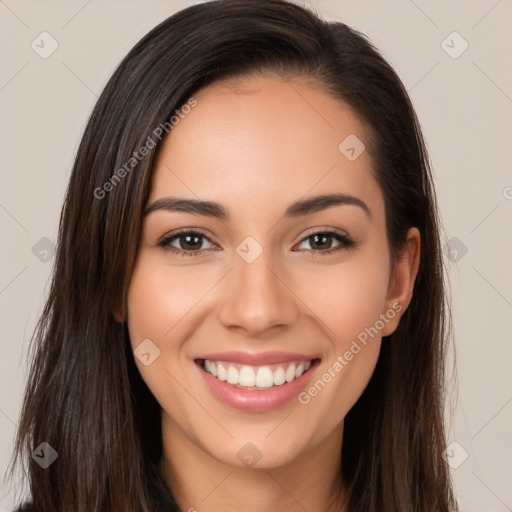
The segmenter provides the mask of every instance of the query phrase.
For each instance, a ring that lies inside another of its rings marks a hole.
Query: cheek
[[[179,281],[179,274],[173,282],[166,276],[161,267],[145,255],[141,255],[133,272],[128,292],[128,326],[131,344],[137,356],[137,347],[145,340],[149,340],[157,347],[156,352],[160,354],[151,365],[146,366],[136,356],[135,360],[143,378],[154,391],[149,382],[155,381],[155,383],[162,377],[158,369],[163,370],[162,359],[171,354],[171,361],[177,359],[174,351],[178,349],[177,345],[168,341],[172,339],[173,328],[186,313],[186,290]],[[181,290],[180,294],[176,290]]]
[[[362,330],[375,324],[384,309],[387,295],[388,281],[388,260],[380,255],[359,253],[349,260],[340,264],[331,266],[319,266],[314,269],[306,269],[296,276],[294,288],[309,309],[315,313],[322,322],[325,328],[327,336],[335,342],[338,350],[343,350],[347,342],[357,336]]]
[[[210,276],[201,270],[196,269],[192,266],[185,266],[173,271],[154,258],[142,256],[139,261],[133,273],[128,294],[128,321],[131,340],[134,346],[143,339],[147,338],[159,340],[166,340],[167,349],[169,345],[169,340],[173,338],[173,329],[181,327],[181,322],[187,318],[215,282],[215,275]]]

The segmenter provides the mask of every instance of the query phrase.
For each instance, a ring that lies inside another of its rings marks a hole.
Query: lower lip
[[[275,386],[266,390],[248,390],[236,387],[230,384],[225,381],[221,381],[214,377],[203,368],[200,363],[196,363],[201,374],[211,392],[222,402],[237,409],[249,412],[263,412],[272,410],[284,405],[294,398],[304,389],[319,361],[315,360],[307,371],[290,383],[286,383],[279,386]]]

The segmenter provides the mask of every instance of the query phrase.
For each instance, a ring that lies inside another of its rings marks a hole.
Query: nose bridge
[[[271,250],[261,250],[259,255],[253,260],[244,256],[254,250],[249,240],[246,245],[241,243],[234,258],[234,263],[232,271],[226,282],[226,289],[220,309],[220,320],[226,326],[238,326],[252,333],[261,332],[276,326],[290,324],[297,318],[297,305],[293,295],[283,282],[284,280],[275,269],[277,265],[273,261]]]

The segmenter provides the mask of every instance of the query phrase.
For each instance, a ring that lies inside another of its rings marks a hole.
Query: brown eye
[[[203,247],[205,241],[213,245],[210,239],[201,233],[194,231],[181,231],[183,232],[176,233],[161,240],[158,245],[167,251],[169,251],[174,254],[185,256],[195,256],[209,247]]]
[[[320,232],[307,236],[298,246],[308,242],[309,247],[304,248],[308,251],[320,254],[329,254],[335,251],[342,250],[340,249],[353,247],[356,244],[348,237],[339,233],[327,231],[325,232]],[[338,242],[333,248],[333,242]]]
[[[179,243],[181,249],[190,250],[197,250],[202,248],[203,242],[203,237],[200,235],[184,234],[186,235],[180,235],[177,239]]]

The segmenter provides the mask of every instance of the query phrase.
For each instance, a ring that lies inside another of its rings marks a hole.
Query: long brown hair
[[[160,408],[135,366],[126,323],[115,322],[114,311],[126,312],[126,295],[139,243],[143,213],[148,196],[154,158],[162,140],[154,134],[197,91],[218,79],[260,72],[307,76],[335,97],[350,105],[370,128],[369,154],[385,199],[388,243],[393,258],[403,245],[407,229],[415,225],[421,233],[421,261],[412,300],[396,331],[384,340],[377,367],[365,391],[345,419],[341,471],[348,488],[347,504],[349,512],[446,512],[457,509],[448,468],[442,455],[446,445],[443,418],[446,352],[451,331],[440,242],[441,226],[428,156],[418,120],[401,80],[364,35],[340,22],[326,22],[309,10],[283,0],[218,0],[188,7],[165,20],[140,40],[119,65],[103,91],[88,121],[73,167],[60,220],[56,259],[48,299],[31,341],[31,364],[11,468],[21,463],[27,474],[36,512],[126,512],[179,510],[158,470],[162,450]],[[44,441],[58,453],[58,460],[44,470],[30,455]],[[148,149],[143,159],[137,152],[143,146]]]

